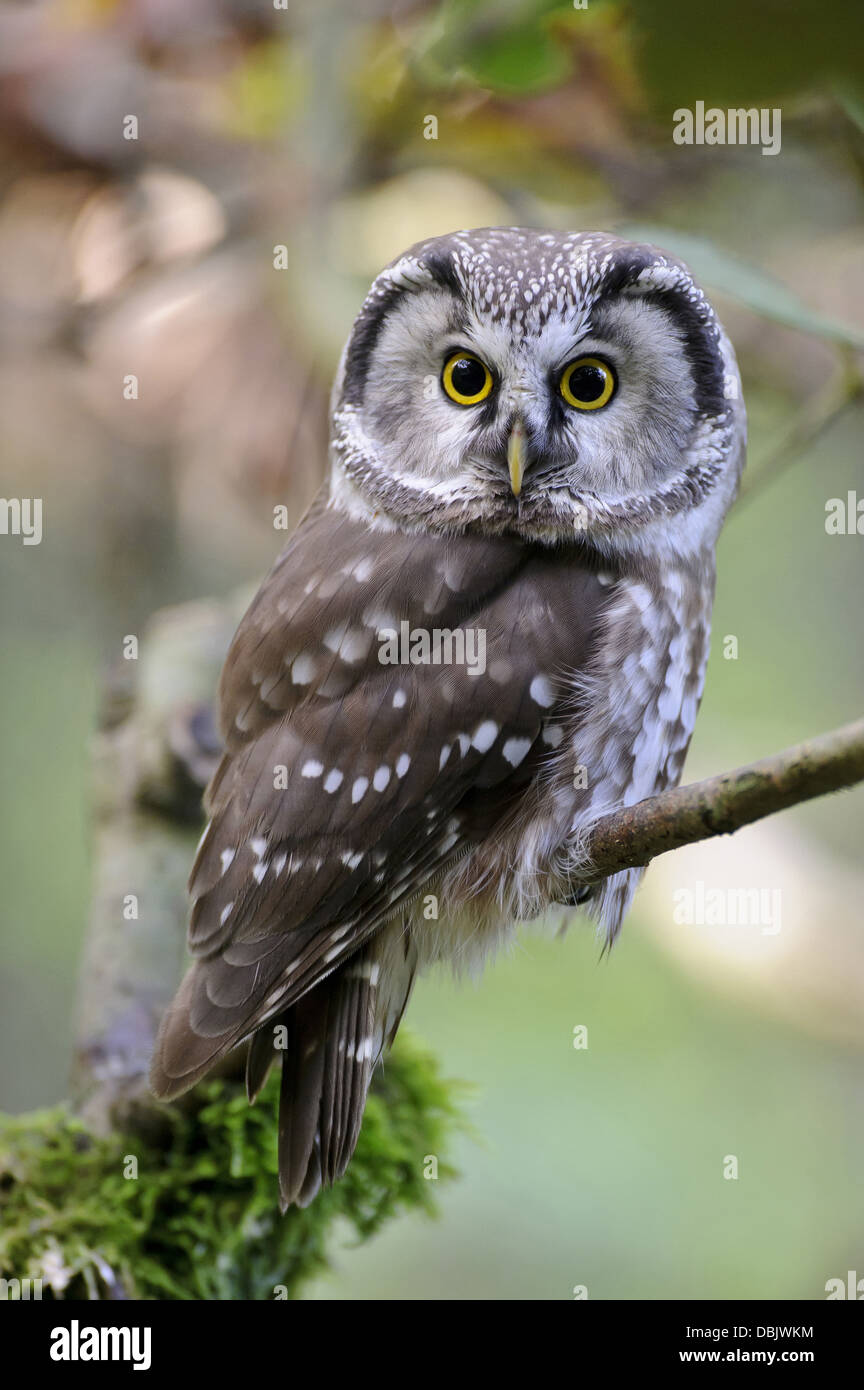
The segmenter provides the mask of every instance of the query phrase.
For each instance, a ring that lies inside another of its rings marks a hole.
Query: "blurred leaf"
[[[496,37],[476,51],[470,63],[473,74],[480,84],[499,91],[520,92],[535,91],[553,86],[565,78],[570,68],[567,55],[550,36],[530,22]]]
[[[512,0],[508,3],[489,4],[489,0],[445,0],[432,19],[424,41],[417,45],[414,56],[420,60],[427,81],[447,85],[454,75],[501,93],[524,94],[549,89],[563,81],[570,73],[571,63],[568,47],[552,27],[551,20],[573,14],[572,2],[561,0]]]
[[[709,240],[657,225],[630,224],[618,229],[621,235],[633,240],[652,243],[685,261],[698,280],[744,304],[758,314],[789,327],[820,336],[864,351],[864,330],[811,310],[794,292],[762,270],[717,247]]]

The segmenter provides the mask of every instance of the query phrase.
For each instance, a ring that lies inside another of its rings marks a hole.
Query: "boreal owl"
[[[275,1057],[281,1060],[279,1156],[280,1205],[305,1204],[342,1175],[355,1149],[373,1069],[399,1026],[417,971],[441,959],[470,968],[555,904],[582,904],[611,942],[633,898],[641,872],[632,868],[598,881],[590,875],[585,835],[599,815],[655,794],[680,778],[703,687],[714,585],[716,542],[744,464],[745,420],[735,356],[714,312],[684,265],[656,248],[609,236],[497,228],[454,233],[417,244],[379,274],[357,316],[341,361],[332,397],[329,481],[265,579],[234,637],[219,686],[224,754],[206,795],[210,818],[191,873],[191,966],[162,1024],[151,1074],[155,1093],[171,1098],[194,1084],[230,1050],[247,1042],[247,1093],[255,1098]]]

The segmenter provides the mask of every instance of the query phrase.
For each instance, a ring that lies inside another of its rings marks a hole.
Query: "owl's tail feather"
[[[246,1091],[251,1102],[258,1096],[277,1057],[282,1059],[278,1139],[280,1205],[283,1211],[293,1204],[308,1206],[322,1186],[330,1186],[343,1175],[356,1147],[372,1073],[384,1047],[392,1043],[412,988],[417,959],[410,935],[399,922],[377,936],[297,1002],[259,1027],[251,1037],[246,1059]],[[152,1065],[151,1086],[159,1096],[170,1100],[195,1084],[239,1041],[237,1030],[210,1036],[190,1027],[189,1018],[199,981],[193,966],[162,1023]]]
[[[256,1100],[266,1081],[276,1056],[274,1045],[275,1028],[280,1027],[290,1028],[290,1012],[286,1013],[257,1031],[250,1040],[246,1061],[245,1078],[247,1097],[251,1105]]]
[[[283,1052],[279,1120],[279,1175],[280,1205],[283,1212],[292,1204],[307,1207],[322,1187],[331,1185],[343,1176],[357,1144],[372,1073],[384,1046],[394,1034],[393,987],[396,983],[399,995],[397,1023],[409,995],[414,973],[402,971],[397,982],[390,971],[381,972],[380,941],[374,941],[283,1015],[287,1033]],[[260,1060],[257,1072],[253,1065],[250,1080],[254,1085],[260,1077]]]

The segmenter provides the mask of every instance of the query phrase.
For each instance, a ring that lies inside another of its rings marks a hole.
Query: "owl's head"
[[[712,545],[737,488],[744,454],[745,423],[735,356],[710,305],[683,264],[652,247],[601,234],[554,234],[509,227],[459,232],[417,244],[377,276],[344,351],[333,395],[333,496],[380,527],[515,534],[548,543],[585,537],[605,553],[649,553],[671,546],[680,555]]]

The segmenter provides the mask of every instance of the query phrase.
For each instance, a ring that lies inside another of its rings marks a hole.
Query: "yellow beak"
[[[525,432],[521,421],[517,419],[513,424],[508,441],[507,450],[508,467],[512,493],[518,498],[521,491],[525,458]]]

